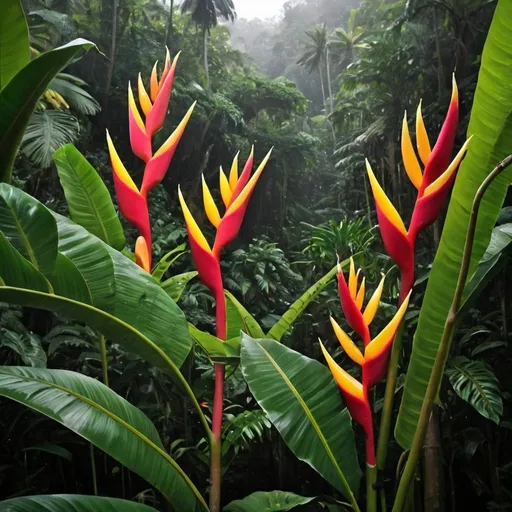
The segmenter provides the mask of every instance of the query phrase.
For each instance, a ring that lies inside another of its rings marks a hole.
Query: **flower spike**
[[[429,158],[431,153],[431,149],[429,140],[427,132],[425,126],[422,114],[422,100],[420,100],[418,106],[416,114],[416,142],[418,153],[423,164],[425,165]]]

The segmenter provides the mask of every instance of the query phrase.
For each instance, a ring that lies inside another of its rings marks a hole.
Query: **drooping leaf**
[[[289,330],[292,325],[308,306],[321,292],[333,278],[337,272],[337,267],[334,267],[323,277],[309,288],[300,298],[296,300],[282,316],[280,320],[271,328],[267,335],[275,340],[280,341],[285,333]],[[340,264],[343,268],[348,263],[349,259]]]
[[[86,115],[94,115],[101,111],[99,103],[82,87],[87,85],[84,81],[72,75],[60,73],[49,83],[49,89],[50,89],[61,94],[72,109]]]
[[[314,500],[315,498],[304,497],[289,492],[279,491],[272,491],[270,492],[256,492],[241,500],[233,501],[224,508],[224,512],[283,512],[298,508]]]
[[[57,445],[53,443],[43,442],[43,443],[26,448],[23,449],[24,452],[29,451],[36,451],[43,452],[58,456],[63,458],[69,461],[73,461],[73,456],[71,452],[62,446]]]
[[[181,468],[166,452],[155,427],[145,414],[99,381],[77,373],[64,370],[52,370],[32,369],[21,367],[0,367],[0,395],[14,400],[60,423],[84,438],[140,476],[167,496],[175,509],[194,511],[200,502],[207,511],[207,507],[199,492]]]
[[[16,353],[25,365],[40,368],[46,367],[47,360],[45,351],[42,347],[40,338],[36,335],[31,333],[18,334],[0,327],[0,347],[7,347]]]
[[[288,446],[299,459],[308,463],[332,485],[350,499],[359,489],[360,473],[351,421],[348,411],[342,408],[340,394],[328,369],[320,363],[288,348],[273,340],[255,340],[244,334],[242,338],[241,361],[242,371],[252,393]]]
[[[54,159],[67,202],[71,219],[115,249],[120,251],[125,247],[126,242],[121,223],[116,212],[109,192],[103,181],[95,169],[91,166],[87,160],[72,144],[61,147],[54,155]]]
[[[417,426],[419,414],[458,278],[469,218],[475,193],[485,178],[499,162],[512,152],[512,90],[509,85],[512,72],[512,26],[509,22],[512,16],[512,2],[499,1],[497,5],[482,55],[480,70],[472,108],[468,134],[473,136],[467,155],[460,167],[452,195],[439,248],[433,264],[422,307],[414,340],[394,437],[405,450],[410,447]],[[480,206],[474,246],[471,259],[470,276],[472,276],[487,247],[509,185],[512,181],[512,167],[508,167],[489,187]]]
[[[171,277],[161,284],[163,290],[171,297],[173,301],[178,302],[184,290],[187,285],[192,279],[198,275],[197,271],[190,271]]]
[[[483,416],[493,421],[498,425],[503,412],[503,404],[497,379],[491,368],[481,361],[475,360],[470,360],[465,357],[460,356],[455,358],[447,372],[452,386],[457,395],[472,406]]]
[[[31,200],[29,195],[16,188],[0,182],[0,229],[15,248],[37,269],[46,275],[52,275],[57,254],[57,248],[58,236],[56,223],[50,211],[43,205],[35,200]]]
[[[208,356],[213,363],[237,364],[239,362],[240,354],[240,345],[239,336],[228,340],[224,341],[206,332],[199,330],[193,325],[189,323],[189,331],[191,336],[195,341],[203,350]]]
[[[3,5],[2,14],[0,17],[0,47],[1,51],[0,66],[0,92],[16,74],[19,70],[29,63],[30,59],[30,53],[28,29],[22,5],[21,0],[6,0]]]
[[[5,217],[5,227],[13,233],[12,238],[29,255],[33,252],[32,260],[37,262],[45,261],[38,266],[51,269],[50,274],[40,272],[9,243],[3,234],[4,226],[4,216],[0,218],[0,300],[50,310],[85,322],[155,365],[175,373],[188,355],[191,344],[184,315],[177,306],[154,280],[134,263],[87,231],[67,218],[51,213],[35,199],[3,183],[0,187],[0,201],[10,205],[11,215]],[[45,232],[41,228],[37,234],[31,227],[37,222],[44,222]],[[13,218],[17,220],[18,229],[10,230]],[[45,276],[53,282],[61,295],[57,294]],[[52,234],[52,230],[58,227],[58,241]],[[49,224],[47,214],[53,222]],[[53,255],[54,261],[47,255]]]
[[[21,145],[21,149],[26,156],[36,167],[47,168],[51,166],[53,154],[60,148],[69,143],[74,143],[78,139],[80,131],[80,125],[77,118],[69,112],[65,110],[47,110],[40,112],[36,112],[32,115],[22,139]]]
[[[0,182],[9,182],[13,165],[25,130],[40,97],[53,77],[75,57],[80,51],[89,49],[94,46],[91,42],[81,39],[77,39],[72,42],[43,54],[30,62],[18,71],[15,75],[0,92],[0,138]]]
[[[0,512],[109,512],[155,512],[155,509],[143,504],[115,498],[77,495],[41,495],[39,496],[26,496],[7,500],[0,502]]]

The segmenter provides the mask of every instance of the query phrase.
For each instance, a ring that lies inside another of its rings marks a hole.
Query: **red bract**
[[[343,395],[344,399],[353,419],[362,426],[366,436],[366,443],[367,465],[375,466],[375,454],[372,415],[369,397],[369,390],[383,379],[385,375],[393,340],[407,308],[410,294],[407,295],[395,315],[379,334],[371,339],[370,327],[378,308],[384,284],[384,276],[361,314],[365,297],[365,282],[364,277],[358,290],[358,276],[355,272],[353,260],[351,258],[350,267],[349,282],[347,287],[343,273],[339,269],[337,282],[342,283],[340,290],[343,308],[348,321],[347,308],[363,327],[368,338],[363,338],[363,351],[358,347],[333,318],[331,318],[332,327],[341,346],[347,355],[362,368],[362,382],[358,381],[337,364],[321,344],[321,347],[332,373]]]
[[[251,196],[258,181],[270,157],[271,152],[269,152],[253,175],[250,177],[253,161],[253,153],[252,151],[241,177],[238,179],[238,155],[234,158],[229,181],[221,168],[221,194],[226,207],[225,214],[221,216],[203,176],[203,197],[205,212],[210,222],[218,230],[215,239],[212,249],[192,215],[184,199],[180,189],[177,189],[186,224],[191,248],[192,256],[199,275],[204,284],[210,288],[216,300],[217,322],[217,336],[225,340],[226,330],[226,320],[225,303],[220,265],[220,254],[223,248],[237,236]],[[243,186],[237,187],[242,182]]]
[[[160,82],[157,76],[157,62],[154,66],[150,83],[150,97],[147,93],[140,73],[138,79],[138,95],[140,107],[146,119],[145,123],[138,109],[130,83],[128,87],[128,98],[130,143],[133,153],[146,163],[140,191],[133,181],[120,159],[108,133],[107,139],[114,177],[115,188],[120,210],[123,216],[140,231],[145,243],[138,241],[135,249],[137,263],[149,272],[151,268],[151,229],[147,201],[148,192],[163,180],[178,144],[194,109],[195,102],[190,108],[173,133],[153,155],[152,137],[164,124],[169,102],[179,53],[171,63],[168,49],[165,64]]]
[[[458,119],[458,93],[455,79],[453,79],[453,90],[450,105],[442,128],[433,150],[430,150],[430,145],[421,113],[421,102],[417,110],[416,129],[416,139],[417,151],[425,168],[423,173],[410,137],[406,115],[404,116],[401,145],[404,167],[413,185],[418,189],[418,193],[409,228],[407,231],[399,214],[378,182],[367,160],[366,165],[375,201],[381,234],[387,252],[400,268],[402,276],[400,298],[401,302],[412,288],[414,281],[414,256],[416,239],[420,231],[432,224],[438,216],[455,178],[456,171],[467,149],[469,138],[454,159],[450,162],[455,138]]]

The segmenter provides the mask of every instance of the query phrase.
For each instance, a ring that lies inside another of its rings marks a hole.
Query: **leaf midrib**
[[[192,491],[205,510],[209,510],[207,506],[199,492],[194,485],[173,458],[141,432],[124,420],[98,403],[82,395],[60,385],[55,383],[46,381],[32,377],[18,375],[7,372],[4,375],[16,377],[22,381],[29,381],[36,382],[45,386],[56,389],[75,398],[96,409],[101,413],[110,418],[129,431],[156,452],[170,464],[179,474]],[[55,417],[53,419],[63,424],[65,424]],[[2,373],[0,368],[0,375]],[[68,428],[72,428],[66,425]]]
[[[82,180],[75,171],[75,170],[68,157],[66,153],[65,157],[68,164],[68,167],[82,186],[86,200],[97,221],[101,228],[103,235],[103,240],[111,246],[111,242],[109,238],[108,233],[104,224],[101,218],[98,213],[98,210],[95,208],[90,196]]]
[[[336,460],[324,435],[309,408],[296,389],[290,380],[278,365],[269,352],[264,349],[258,342],[254,341],[277,371],[287,386],[288,386],[303,409],[307,417],[312,425],[324,448],[329,458],[333,464],[339,476],[341,481],[350,497],[354,495],[343,473]]]

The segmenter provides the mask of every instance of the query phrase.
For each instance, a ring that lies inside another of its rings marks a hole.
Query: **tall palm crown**
[[[205,30],[209,30],[218,25],[218,21],[219,17],[232,21],[237,17],[233,0],[184,0],[182,3],[181,8],[183,12],[190,12],[194,22]]]

